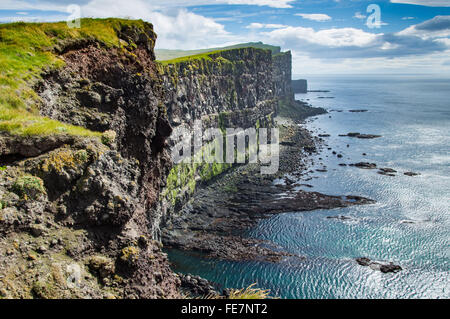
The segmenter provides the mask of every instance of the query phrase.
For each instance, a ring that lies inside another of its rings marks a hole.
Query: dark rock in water
[[[368,110],[363,109],[357,110],[359,109],[355,110],[349,110],[349,112],[356,113],[368,112]]]
[[[397,171],[391,168],[380,168],[379,170],[385,173],[396,173]]]
[[[402,270],[402,267],[398,265],[392,264],[394,263],[388,263],[390,264],[381,265],[380,267],[380,271],[384,273],[396,273]]]
[[[327,219],[337,219],[343,221],[350,220],[354,219],[352,218],[347,216],[343,216],[342,215],[338,216],[327,216]]]
[[[340,163],[339,166],[346,167],[347,165],[348,164],[342,163]]]
[[[396,265],[391,262],[387,264],[383,264],[378,262],[373,261],[370,259],[365,257],[361,257],[356,259],[356,262],[360,265],[365,267],[369,267],[374,270],[380,271],[383,273],[396,273],[402,270],[403,270],[401,266],[397,265]]]
[[[391,168],[380,168],[378,172],[377,173],[381,175],[387,176],[391,176],[393,177],[397,175],[393,174],[397,172],[397,171]]]
[[[356,167],[364,169],[376,169],[377,167],[378,166],[374,163],[362,162],[361,162],[354,164],[350,164],[350,166]]]
[[[396,175],[394,174],[381,171],[376,172],[380,175],[387,176],[395,177]]]
[[[409,172],[405,172],[404,175],[409,176],[416,176],[421,175],[419,173]]]
[[[356,138],[363,139],[373,139],[382,137],[381,135],[367,134],[361,134],[355,137],[358,137]]]
[[[325,169],[317,169],[316,172],[327,172],[327,170]]]
[[[364,266],[369,266],[371,264],[371,260],[370,259],[365,257],[360,257],[362,258],[357,258],[356,261],[359,265]]]
[[[373,139],[382,137],[381,135],[369,134],[363,134],[356,132],[352,132],[345,135],[338,135],[342,137],[348,136],[346,137],[353,137],[361,139]]]
[[[319,137],[330,137],[330,134],[319,134]]]
[[[337,157],[339,158],[343,158],[343,155],[342,154],[338,154]]]
[[[349,133],[345,136],[352,137],[356,137],[362,134],[358,133]]]

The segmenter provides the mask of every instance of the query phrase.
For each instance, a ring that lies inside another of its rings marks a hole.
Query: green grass
[[[30,175],[23,175],[16,179],[11,189],[22,198],[26,200],[29,199],[36,199],[39,195],[47,193],[46,192],[43,181],[38,177]]]
[[[80,29],[70,29],[65,22],[51,23],[26,23],[20,22],[0,25],[0,130],[13,134],[28,135],[55,134],[63,132],[75,135],[96,136],[101,134],[79,127],[63,124],[53,120],[39,116],[39,98],[30,86],[37,80],[44,69],[59,68],[64,66],[64,62],[52,52],[52,49],[62,41],[70,39],[94,38],[110,47],[120,47],[120,42],[115,31],[123,24],[134,25],[141,28],[146,28],[145,22],[139,20],[107,19],[82,19]]]
[[[182,62],[190,62],[196,60],[204,59],[205,60],[211,61],[213,60],[211,56],[217,53],[219,53],[227,50],[220,51],[222,50],[218,51],[213,51],[205,53],[201,53],[199,54],[186,56],[180,57],[174,59],[162,61],[158,61],[163,65],[165,65],[176,64]]]
[[[247,48],[249,47],[261,49],[271,50],[274,55],[280,52],[281,48],[279,47],[268,45],[261,42],[257,42],[255,43],[246,43],[230,46],[218,48],[203,49],[195,50],[175,50],[159,49],[155,50],[157,61],[164,62],[170,60],[176,60],[179,58],[190,56],[195,56],[202,55],[206,53],[211,53],[219,51],[229,50],[241,48]]]

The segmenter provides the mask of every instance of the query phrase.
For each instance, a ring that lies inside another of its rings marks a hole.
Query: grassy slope
[[[115,30],[123,24],[143,26],[144,21],[137,21],[117,19],[82,19],[80,29],[69,29],[65,22],[53,23],[13,23],[0,25],[0,131],[6,131],[12,134],[25,135],[45,135],[64,132],[72,135],[97,136],[101,134],[80,127],[72,126],[39,116],[38,105],[39,99],[31,88],[32,84],[40,77],[41,72],[45,69],[62,67],[65,63],[52,52],[52,48],[60,42],[65,40],[91,37],[95,38],[109,46],[121,46]]]
[[[183,56],[178,58],[172,59],[171,60],[157,61],[162,65],[167,65],[176,64],[182,62],[192,61],[197,60],[205,60],[212,61],[215,54],[230,50],[233,50],[231,49],[223,49],[225,50],[209,51],[207,52],[194,55]],[[224,62],[227,59],[221,58]]]
[[[62,67],[65,63],[52,52],[52,48],[62,41],[71,39],[94,38],[110,47],[120,47],[121,45],[115,30],[124,24],[144,27],[144,22],[140,20],[108,19],[82,19],[80,29],[69,29],[65,22],[53,23],[13,23],[0,25],[0,130],[19,135],[45,135],[59,133],[65,133],[84,136],[99,136],[100,134],[83,128],[65,124],[39,115],[39,98],[31,88],[32,84],[39,79],[42,70]],[[162,64],[169,64],[197,59],[210,59],[210,55],[221,51],[239,48],[251,47],[271,50],[273,54],[279,53],[281,48],[260,43],[246,43],[222,48],[187,51],[157,50],[158,58],[164,60]]]
[[[245,43],[226,47],[205,49],[195,50],[185,50],[187,51],[179,50],[173,50],[159,49],[155,50],[157,60],[160,61],[165,62],[168,60],[176,60],[183,57],[192,56],[197,56],[202,55],[206,53],[211,53],[219,51],[234,49],[241,48],[254,47],[252,48],[266,49],[271,50],[274,55],[280,52],[280,47],[273,46],[264,44],[261,41],[256,43]]]

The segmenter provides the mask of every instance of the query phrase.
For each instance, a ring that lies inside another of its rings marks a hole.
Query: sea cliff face
[[[217,52],[202,56],[161,63],[155,62],[154,47],[156,36],[150,23],[110,19],[98,22],[111,33],[112,40],[108,42],[96,35],[85,36],[86,30],[77,37],[58,38],[61,26],[55,24],[54,29],[45,23],[42,27],[52,46],[35,48],[63,62],[59,67],[43,68],[33,81],[27,82],[33,94],[38,114],[32,115],[53,119],[52,129],[33,134],[19,134],[11,130],[3,130],[0,137],[0,152],[2,169],[0,173],[0,257],[0,296],[8,298],[20,297],[27,298],[165,298],[178,297],[180,280],[170,269],[166,254],[161,251],[160,230],[192,195],[199,184],[207,182],[230,168],[229,164],[172,165],[170,150],[174,143],[173,130],[180,127],[192,128],[196,119],[211,127],[270,127],[280,101],[293,100],[290,80],[291,68],[290,53],[273,56],[270,51],[248,48]],[[98,133],[73,135],[74,125]],[[35,125],[32,121],[20,125]]]
[[[162,75],[168,119],[175,130],[182,128],[193,131],[195,121],[201,120],[204,129],[209,128],[218,128],[222,130],[225,138],[225,128],[240,128],[245,129],[263,127],[268,128],[273,127],[273,119],[276,113],[279,101],[288,97],[294,100],[290,90],[290,53],[281,53],[273,57],[271,51],[252,48],[243,48],[219,52],[193,58],[180,59],[160,65],[160,71]],[[181,212],[180,208],[195,192],[197,186],[206,183],[229,169],[233,165],[224,163],[193,163],[174,165],[170,173],[166,187],[162,190],[161,220],[163,224],[170,223],[171,215]],[[175,139],[171,137],[171,145],[175,143]],[[224,149],[226,149],[226,139],[224,139]],[[196,156],[202,154],[192,154]]]

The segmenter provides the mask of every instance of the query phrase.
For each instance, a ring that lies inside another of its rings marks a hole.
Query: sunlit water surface
[[[243,287],[255,283],[262,288],[270,289],[273,295],[283,298],[450,298],[450,80],[420,76],[381,76],[325,77],[309,77],[309,90],[328,90],[332,92],[300,94],[296,98],[327,109],[343,111],[320,116],[307,124],[308,128],[322,134],[332,134],[326,141],[333,150],[344,155],[340,160],[326,148],[315,158],[316,168],[327,166],[328,172],[312,174],[313,179],[307,182],[315,187],[311,190],[334,195],[354,194],[376,199],[376,204],[342,209],[286,213],[262,221],[248,233],[253,237],[272,241],[290,252],[307,258],[289,258],[277,264],[261,262],[228,262],[204,259],[178,251],[170,251],[169,255],[176,271],[200,275],[225,287]],[[396,274],[385,274],[357,264],[354,259],[362,256],[381,261],[391,261],[402,266],[404,270]],[[337,166],[341,163],[355,163],[361,161],[375,162],[380,167],[394,168],[399,172],[396,177],[378,175],[376,171]],[[354,132],[383,135],[380,139],[366,140],[337,136]],[[350,216],[352,220],[342,221],[325,217],[339,215]],[[419,172],[421,176],[409,177],[402,174],[407,171]],[[350,113],[355,109],[368,109],[366,113]]]

